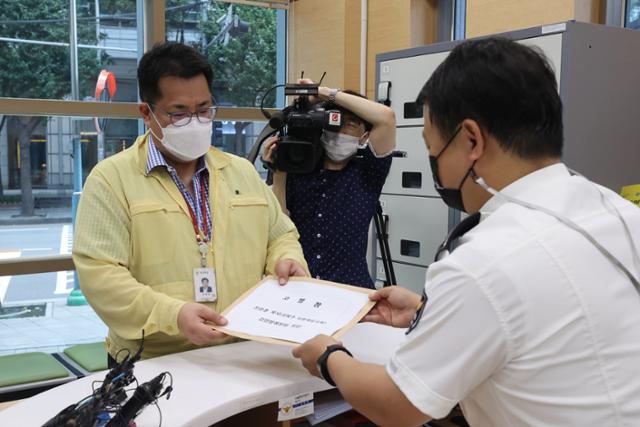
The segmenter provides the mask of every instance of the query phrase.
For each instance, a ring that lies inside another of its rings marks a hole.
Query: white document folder
[[[228,323],[225,327],[214,326],[215,329],[230,335],[252,340],[291,345],[300,344],[320,334],[324,334],[337,338],[358,322],[373,306],[374,302],[369,300],[369,295],[373,290],[308,278],[292,277],[286,285],[279,285],[275,277],[267,277],[249,290],[225,310],[221,314],[227,318]]]

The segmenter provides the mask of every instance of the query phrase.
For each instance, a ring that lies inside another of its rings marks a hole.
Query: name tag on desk
[[[217,299],[217,290],[215,272],[213,268],[203,268],[193,268],[193,279],[195,298],[195,302],[215,302]]]
[[[278,405],[278,412],[277,421],[284,421],[305,416],[313,413],[314,411],[313,393],[311,392],[306,393],[279,400]]]

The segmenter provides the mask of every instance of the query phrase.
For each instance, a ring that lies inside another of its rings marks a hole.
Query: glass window
[[[18,3],[12,0],[0,0],[0,97],[11,97],[51,99],[71,99],[71,84],[69,34],[69,0],[22,0]],[[138,33],[136,18],[135,1],[112,0],[77,0],[77,22],[79,95],[80,99],[94,98],[97,78],[102,69],[112,70],[116,77],[118,89],[113,100],[122,101],[137,101],[137,85],[135,77]]]
[[[625,26],[629,28],[636,29],[640,29],[640,0],[628,0],[626,3],[627,7],[625,19]]]
[[[0,176],[5,180],[12,169],[17,181],[16,187],[4,191],[0,197],[0,259],[71,254],[72,247],[71,200],[74,174],[73,149],[74,135],[71,130],[73,122],[77,122],[82,151],[82,168],[84,178],[96,163],[98,156],[98,138],[102,138],[105,158],[131,146],[137,135],[137,120],[110,120],[103,124],[104,137],[98,135],[92,120],[63,117],[40,118],[25,141],[30,157],[32,184],[31,192],[35,200],[35,223],[21,223],[19,219],[24,188],[19,185],[21,166],[12,156],[21,147],[15,135],[26,130],[20,127],[31,121],[28,117],[7,116],[5,122],[9,124],[0,133]],[[66,300],[74,285],[74,274],[71,270],[41,274],[0,277],[0,355],[31,351],[55,352],[77,343],[102,341],[106,333],[106,327],[89,306],[68,306]],[[247,155],[267,122],[239,121],[216,121],[212,144],[223,151]],[[262,175],[267,175],[258,159],[255,166]],[[46,185],[40,187],[35,184],[37,178]],[[42,162],[46,165],[38,169],[34,166]],[[7,149],[13,143],[14,149]]]
[[[138,119],[118,119],[100,120],[103,132],[99,134],[92,118],[3,116],[0,121],[0,259],[65,255],[71,254],[73,240],[72,211],[71,212],[74,175],[74,142],[79,141],[82,163],[82,178],[86,177],[100,157],[107,157],[126,149],[134,142],[138,132]],[[0,355],[30,351],[59,351],[72,344],[102,341],[106,334],[106,327],[89,306],[67,306],[67,298],[74,286],[74,271],[61,271],[34,275],[0,276]],[[22,176],[30,176],[30,185],[21,185]]]
[[[0,207],[5,206],[8,199],[19,203],[23,191],[30,191],[22,185],[23,176],[30,177],[31,187],[35,194],[37,208],[39,203],[48,204],[43,200],[49,194],[70,196],[73,186],[73,146],[74,138],[80,138],[82,154],[83,181],[97,162],[124,149],[133,143],[138,134],[138,120],[128,119],[100,119],[101,133],[97,132],[96,124],[93,118],[1,116],[0,121]]]
[[[6,304],[0,305],[0,356],[10,354],[38,351],[51,353],[60,352],[71,345],[104,341],[108,328],[88,305],[72,306],[66,304],[66,297],[61,299],[60,294],[56,294],[52,290],[52,298],[48,300],[44,299],[43,289],[48,286],[49,276],[57,276],[55,273],[18,276],[12,278],[0,277],[0,290],[4,280],[10,280],[11,284],[6,295]],[[63,277],[67,277],[67,272],[59,272]],[[14,296],[22,299],[19,301],[13,301]],[[28,301],[22,298],[33,298]],[[19,296],[16,291],[20,292]]]
[[[267,122],[237,121],[214,121],[213,146],[223,151],[231,153],[244,157],[249,153],[262,129],[266,126]]]
[[[15,2],[5,0],[0,2],[0,85],[0,96],[5,97],[37,98],[60,99],[70,93],[69,50],[68,46],[51,44],[69,43],[68,1],[47,1],[50,7],[44,7],[41,1],[27,0],[21,3],[19,8]],[[83,57],[83,65],[89,64]]]
[[[129,147],[143,129],[138,119],[107,119],[0,115],[0,259],[71,254],[72,245],[71,207],[74,183],[83,182],[97,162]],[[284,26],[284,15],[268,8],[192,0],[167,0],[166,13],[168,38],[197,46],[209,58],[214,70],[213,94],[221,106],[258,107],[264,92],[276,83],[276,74],[284,76],[284,52],[276,56],[276,38],[283,42],[284,28],[277,32],[277,23]],[[0,0],[0,97],[71,99],[68,0]],[[70,307],[66,300],[74,285],[74,272],[63,271],[41,274],[0,277],[0,354],[29,351],[59,351],[72,344],[104,340],[106,327],[89,306]],[[137,22],[136,2],[132,0],[76,0],[80,100],[94,100],[97,76],[104,68],[115,75],[117,89],[113,101],[137,102],[136,70],[142,31]],[[224,151],[247,156],[266,122],[241,121],[216,121],[211,144]],[[275,90],[265,102],[265,107],[274,107]],[[255,166],[264,177],[266,173],[258,159]]]
[[[80,69],[80,99],[94,98],[97,78],[101,69],[105,69],[113,73],[116,81],[117,89],[112,101],[137,102],[137,76],[136,76],[139,42],[143,37],[137,22],[136,1],[126,0],[78,0],[78,28],[79,54],[92,55],[95,59],[98,67],[94,68],[86,67]],[[97,50],[88,46],[102,47]]]
[[[276,46],[277,28],[276,10],[270,8],[233,4],[218,1],[204,2],[192,0],[168,0],[166,11],[166,39],[191,44],[200,50],[209,59],[214,71],[213,91],[214,97],[221,106],[234,107],[258,107],[265,91],[276,84],[276,71],[278,66],[284,67],[284,63],[277,64]],[[275,90],[265,101],[265,107],[273,107],[275,103]]]

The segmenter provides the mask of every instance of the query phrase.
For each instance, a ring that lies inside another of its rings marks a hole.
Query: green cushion
[[[25,353],[0,356],[0,387],[15,385],[66,377],[70,375],[64,366],[57,361],[54,357],[49,354],[38,352]]]
[[[104,342],[96,342],[98,343],[81,344],[75,345],[65,349],[64,353],[76,363],[86,370],[86,371],[93,372],[107,369],[107,354],[104,346]]]

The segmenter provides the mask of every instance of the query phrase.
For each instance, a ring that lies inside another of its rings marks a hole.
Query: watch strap
[[[335,344],[327,347],[323,353],[318,359],[317,363],[320,375],[326,382],[335,387],[336,385],[331,376],[328,369],[328,358],[330,354],[337,351],[341,351],[347,353],[350,357],[354,357],[345,347],[339,344]]]

